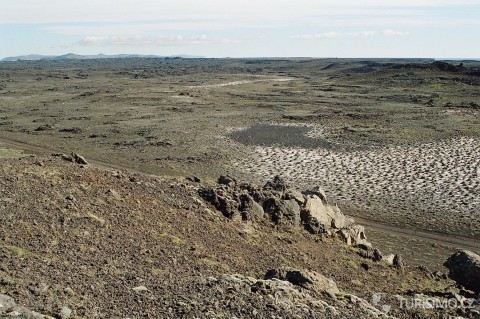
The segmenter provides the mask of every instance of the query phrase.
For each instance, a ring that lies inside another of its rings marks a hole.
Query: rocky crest
[[[302,227],[312,234],[317,234],[339,238],[349,246],[372,247],[366,237],[364,227],[355,223],[354,219],[343,214],[338,206],[329,203],[323,190],[319,188],[302,193],[292,188],[279,176],[268,182],[262,187],[251,183],[243,183],[226,176],[220,176],[217,186],[200,188],[199,195],[223,213],[227,218],[249,221],[260,221],[269,220],[277,225],[287,225],[295,227]],[[377,252],[377,258],[381,260],[381,255]]]

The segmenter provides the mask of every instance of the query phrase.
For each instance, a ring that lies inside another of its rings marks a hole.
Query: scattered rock
[[[88,163],[84,157],[80,155],[73,152],[72,153],[71,155],[73,159],[77,164],[88,165]]]
[[[288,281],[294,285],[302,287],[306,289],[314,291],[318,293],[325,293],[332,297],[333,297],[340,292],[336,284],[331,280],[320,274],[313,271],[299,270],[291,268],[281,268],[277,269],[272,269],[267,272],[264,278],[267,280],[276,279]]]
[[[358,252],[361,257],[371,259],[377,262],[381,260],[382,260],[383,257],[381,253],[377,248],[373,248],[364,244],[357,245],[357,248],[361,249]]]
[[[465,250],[459,251],[452,255],[448,259],[443,265],[449,269],[448,277],[454,280],[459,284],[470,290],[477,292],[480,292],[480,256],[470,251]]]

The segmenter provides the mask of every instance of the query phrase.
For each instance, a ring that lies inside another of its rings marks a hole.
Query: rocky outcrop
[[[388,313],[375,307],[366,300],[359,297],[341,292],[333,281],[317,273],[303,270],[284,268],[269,270],[263,280],[238,274],[229,274],[220,279],[210,278],[209,284],[222,292],[222,286],[228,286],[227,292],[232,300],[246,300],[250,302],[244,307],[261,306],[252,311],[251,315],[246,317],[268,318],[273,317],[269,311],[274,310],[278,315],[274,317],[294,318],[391,318]],[[265,308],[269,312],[263,312]]]
[[[371,246],[367,240],[363,226],[355,224],[353,218],[344,215],[338,207],[329,203],[323,190],[319,188],[302,193],[290,187],[283,178],[276,176],[262,187],[249,183],[242,183],[231,177],[221,175],[216,186],[200,188],[199,195],[230,219],[257,220],[263,220],[268,219],[278,225],[290,225],[296,227],[301,226],[311,233],[328,235],[340,238],[348,245],[354,246],[358,245]]]
[[[465,251],[459,251],[452,255],[443,265],[449,269],[448,277],[454,280],[459,284],[470,290],[472,290],[476,292],[480,292],[480,256],[472,252],[464,250]]]

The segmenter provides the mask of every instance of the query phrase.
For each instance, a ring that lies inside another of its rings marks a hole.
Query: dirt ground
[[[322,238],[295,227],[276,227],[268,222],[246,222],[229,220],[203,202],[196,191],[202,184],[183,179],[151,177],[125,171],[104,170],[65,161],[59,156],[0,159],[0,232],[2,236],[0,247],[0,292],[14,297],[17,302],[34,310],[57,318],[60,308],[69,307],[74,318],[268,318],[274,316],[287,318],[370,318],[359,298],[381,310],[387,303],[389,315],[401,318],[441,318],[449,314],[476,316],[472,309],[431,309],[402,307],[397,298],[412,299],[417,293],[429,298],[451,298],[460,292],[452,281],[423,267],[409,266],[400,269],[360,257],[357,250],[334,238]],[[276,292],[267,286],[265,294],[253,291],[238,280],[244,276],[261,279],[267,271],[279,267],[314,270],[335,281],[341,291],[335,298],[317,295],[314,302],[305,302],[307,290],[300,290],[298,298],[289,307],[289,297],[284,288]],[[378,294],[384,299],[371,299]]]

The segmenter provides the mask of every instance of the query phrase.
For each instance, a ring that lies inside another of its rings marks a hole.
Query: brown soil
[[[369,299],[374,292],[407,295],[408,291],[427,292],[444,292],[452,285],[451,281],[432,277],[430,273],[413,267],[397,270],[387,265],[360,258],[354,250],[333,239],[321,239],[302,230],[293,228],[276,228],[268,222],[255,224],[230,221],[206,206],[197,196],[198,183],[175,179],[166,179],[125,172],[107,171],[66,162],[59,157],[27,157],[20,159],[1,159],[0,198],[1,224],[0,292],[9,294],[23,304],[43,313],[55,315],[62,306],[67,306],[74,310],[75,316],[83,318],[192,318],[211,311],[219,317],[250,317],[249,312],[255,310],[261,318],[277,313],[259,301],[246,300],[241,294],[231,300],[222,290],[229,287],[212,287],[207,280],[210,276],[222,278],[224,274],[240,274],[260,278],[271,268],[287,266],[303,269],[313,269],[334,280],[341,290]],[[354,319],[356,310],[344,308],[343,313]],[[409,316],[405,309],[395,309],[395,316]],[[139,293],[131,289],[143,285],[149,290]],[[437,317],[438,313],[429,312],[427,317]],[[368,272],[360,265],[368,265]]]

